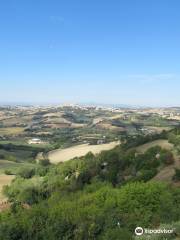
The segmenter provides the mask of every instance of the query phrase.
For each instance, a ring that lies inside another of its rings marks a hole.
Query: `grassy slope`
[[[160,140],[156,140],[145,144],[141,145],[136,148],[137,152],[141,153],[145,153],[148,149],[152,147],[159,146],[163,148],[163,149],[172,150],[173,148],[173,144],[171,144],[167,141],[169,140],[165,140],[161,139]]]
[[[169,143],[168,140],[160,140],[162,139],[154,141],[144,144],[136,148],[136,149],[139,153],[143,153],[146,151],[150,148],[158,145],[159,146],[163,148],[163,149],[172,150],[174,157],[175,161],[174,164],[171,165],[163,168],[154,178],[154,180],[166,182],[171,183],[172,181],[172,177],[174,176],[175,172],[175,168],[180,168],[180,157],[173,149],[173,144]]]

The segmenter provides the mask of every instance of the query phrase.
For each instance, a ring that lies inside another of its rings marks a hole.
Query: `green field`
[[[25,128],[17,127],[9,127],[7,128],[0,128],[0,135],[16,135],[22,133],[23,133],[24,129]]]
[[[27,163],[18,163],[6,160],[0,160],[0,175],[2,172],[3,174],[5,170],[9,170],[14,174],[16,174],[19,170],[20,168],[27,167],[33,167],[34,165],[35,164]]]

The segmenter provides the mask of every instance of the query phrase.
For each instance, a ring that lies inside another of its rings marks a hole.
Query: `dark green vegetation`
[[[33,162],[35,158],[36,157],[38,152],[44,151],[45,149],[41,147],[36,147],[25,145],[17,145],[9,143],[10,144],[0,144],[0,159],[5,159],[10,161],[19,162],[27,161],[28,162]]]
[[[8,143],[0,143],[0,172],[4,172],[7,174],[17,174],[17,173],[22,167],[31,168],[35,166],[36,164],[36,158],[38,153],[40,152],[44,152],[44,153],[48,152],[51,148],[41,146],[23,145]]]
[[[180,212],[180,190],[174,186],[158,182],[150,181],[163,167],[172,165],[174,162],[173,154],[168,150],[163,149],[159,146],[151,148],[143,154],[138,154],[133,147],[129,148],[131,142],[129,138],[122,146],[106,152],[103,152],[97,156],[90,153],[84,157],[60,164],[56,166],[52,165],[46,160],[39,165],[39,168],[33,169],[23,169],[18,175],[11,185],[4,190],[9,199],[12,203],[11,209],[5,212],[0,215],[0,239],[4,240],[35,239],[51,240],[62,239],[75,239],[79,240],[90,239],[102,239],[106,240],[113,239],[118,240],[135,239],[134,232],[135,227],[139,226],[151,228],[156,228],[165,224],[171,226],[179,226]],[[178,227],[174,234],[168,239],[178,239]],[[23,208],[24,204],[29,204],[29,209]]]

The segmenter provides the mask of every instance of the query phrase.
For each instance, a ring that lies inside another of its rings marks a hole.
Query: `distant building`
[[[29,139],[28,144],[41,144],[43,142],[38,138],[34,138],[30,140]]]
[[[97,143],[99,145],[105,143],[105,141],[103,140],[98,140]]]

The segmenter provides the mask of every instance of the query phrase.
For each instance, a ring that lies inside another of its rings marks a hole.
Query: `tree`
[[[51,164],[49,160],[50,159],[42,159],[44,160],[40,160],[39,163],[40,165],[46,167],[50,165]]]
[[[19,172],[18,174],[20,177],[28,179],[33,177],[35,174],[35,169],[33,168],[22,168]]]

